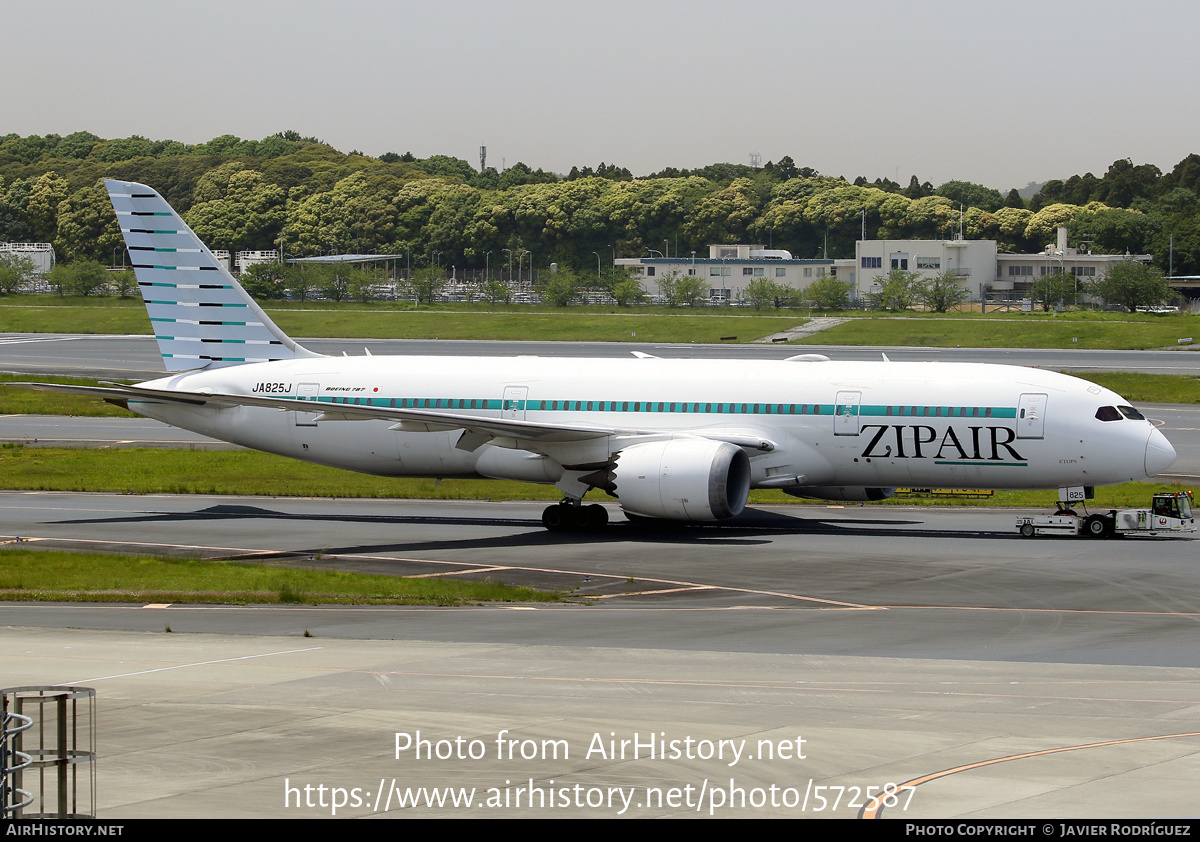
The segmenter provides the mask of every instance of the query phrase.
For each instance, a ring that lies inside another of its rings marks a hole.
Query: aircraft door
[[[525,410],[528,387],[514,386],[509,386],[504,388],[501,412],[501,418],[511,420],[525,420]]]
[[[846,391],[836,393],[834,428],[835,435],[849,435],[856,436],[860,434],[860,408],[861,392],[855,392]]]
[[[1044,438],[1044,419],[1047,401],[1047,394],[1021,394],[1017,412],[1017,439],[1039,439]]]
[[[297,395],[301,401],[316,401],[319,391],[319,384],[313,383],[298,383],[297,388]],[[319,411],[309,412],[297,411],[293,413],[295,426],[316,427]]]

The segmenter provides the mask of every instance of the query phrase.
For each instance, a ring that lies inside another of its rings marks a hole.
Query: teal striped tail
[[[105,185],[117,217],[167,371],[172,371],[321,356],[300,346],[279,329],[161,196],[142,184],[105,179]]]

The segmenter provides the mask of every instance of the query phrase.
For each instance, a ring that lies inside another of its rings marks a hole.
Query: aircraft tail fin
[[[105,184],[117,217],[167,371],[322,356],[303,348],[278,328],[168,203],[153,189],[137,183],[105,179]]]

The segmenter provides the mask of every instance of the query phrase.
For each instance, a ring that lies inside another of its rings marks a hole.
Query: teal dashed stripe
[[[975,419],[998,418],[1016,418],[1016,410],[1012,408],[984,407],[909,406],[862,406],[857,414],[862,416],[914,418],[964,418]],[[853,405],[839,405],[839,415],[846,406],[853,409]]]
[[[651,414],[805,416],[832,417],[847,406],[831,404],[780,404],[691,402],[621,401],[553,401],[543,400],[509,401],[486,399],[388,398],[321,396],[315,398],[278,395],[280,399],[344,405],[423,410],[502,410],[536,412],[644,413]],[[902,417],[987,419],[1015,417],[1015,409],[994,407],[948,408],[940,415],[935,415],[931,406],[928,415]],[[863,415],[900,417],[898,413],[885,411],[895,407],[868,406],[861,407]],[[948,409],[956,410],[952,416]]]

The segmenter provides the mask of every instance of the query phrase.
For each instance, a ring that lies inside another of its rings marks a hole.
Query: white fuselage
[[[1171,464],[1175,455],[1166,439],[1143,419],[1099,420],[1097,409],[1127,404],[1120,396],[1080,379],[1041,370],[984,364],[802,361],[739,361],[643,358],[595,359],[516,357],[326,357],[234,366],[208,371],[175,374],[144,385],[164,389],[305,400],[297,411],[234,405],[223,408],[130,400],[132,410],[182,428],[249,447],[350,470],[390,476],[477,476],[479,460],[498,449],[536,454],[562,465],[597,465],[630,444],[691,435],[761,438],[772,446],[749,451],[752,486],[816,486],[1035,488],[1102,485],[1146,478]],[[607,430],[608,434],[582,441],[532,443],[496,440],[470,450],[456,446],[461,430],[418,431],[383,420],[329,420],[338,403],[357,402],[383,406]],[[502,469],[498,475],[540,482],[539,468]]]

